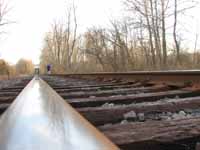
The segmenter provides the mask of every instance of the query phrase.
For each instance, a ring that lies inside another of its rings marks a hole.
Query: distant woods
[[[200,69],[200,54],[197,47],[198,43],[198,33],[196,36],[194,49],[187,47],[183,44],[184,40],[182,38],[183,30],[181,21],[188,12],[196,6],[197,2],[184,0],[124,0],[124,10],[128,15],[119,20],[110,20],[110,26],[106,28],[98,27],[92,27],[83,33],[77,33],[78,26],[76,14],[76,9],[74,5],[67,9],[66,22],[54,22],[51,30],[47,33],[45,38],[41,56],[41,67],[44,73],[45,72],[47,64],[52,64],[52,73],[71,73],[92,72],[113,71],[115,72],[141,70],[155,70],[178,69]]]
[[[9,78],[11,77],[21,75],[26,75],[33,74],[34,72],[34,66],[32,62],[33,61],[22,59],[21,59],[15,64],[17,65],[10,65],[9,63],[2,59],[0,59],[0,80],[2,77],[10,79]]]
[[[3,59],[0,59],[0,79],[9,79],[11,77],[19,75],[23,75],[32,74],[34,70],[34,66],[32,62],[28,60],[22,59],[19,60],[16,65],[12,65],[7,62]],[[6,0],[0,0],[0,34],[6,33],[5,32],[5,27],[11,23],[14,23],[8,19],[8,15],[10,11],[10,8]]]

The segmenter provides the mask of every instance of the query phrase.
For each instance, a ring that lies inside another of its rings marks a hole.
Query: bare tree
[[[158,15],[158,11],[157,6],[158,8],[157,0],[154,1],[152,0],[149,1],[150,5],[151,19],[152,25],[152,29],[154,38],[155,48],[158,60],[157,62],[160,64],[162,60],[161,56],[160,41],[159,31],[158,20],[159,16]],[[154,7],[155,5],[155,9]]]
[[[73,66],[75,51],[77,49],[76,45],[77,39],[77,28],[76,9],[74,4],[68,8],[67,11],[66,23],[54,22],[52,26],[52,31],[49,32],[46,36],[45,40],[45,44],[42,51],[41,60],[41,64],[44,69],[47,64],[52,64],[53,66],[53,71],[62,73],[63,72],[72,72],[74,68]]]
[[[150,17],[152,17],[153,9],[150,8],[153,7],[152,2],[153,1],[143,0],[126,0],[125,3],[125,4],[129,9],[129,11],[134,13],[134,16],[138,16],[139,19],[138,20],[134,18],[133,20],[136,20],[136,22],[133,22],[132,25],[138,27],[138,23],[139,21],[140,27],[142,27],[144,31],[146,28],[148,34],[148,38],[150,51],[151,55],[149,55],[153,58],[151,58],[152,62],[152,65],[155,69],[156,65],[156,55],[154,45],[153,36],[154,34],[152,29],[153,29],[152,25],[152,21],[154,21],[155,20]],[[144,18],[142,23],[144,24],[141,26],[141,19],[139,18]]]
[[[192,57],[198,59],[180,46],[181,42],[180,36],[181,32],[179,29],[181,25],[178,19],[188,9],[193,8],[189,6],[184,6],[180,7],[182,2],[187,0],[176,0],[172,1],[168,0],[124,0],[126,5],[125,5],[128,10],[128,17],[121,20],[112,20],[109,27],[105,28],[99,27],[94,27],[90,28],[84,33],[82,35],[77,33],[77,25],[76,10],[74,5],[67,10],[66,22],[62,23],[55,22],[53,25],[52,30],[47,34],[41,57],[42,66],[44,69],[49,62],[53,65],[53,72],[59,73],[89,71],[87,72],[96,71],[113,71],[117,72],[122,71],[138,70],[173,69],[179,66],[180,62],[184,64],[191,64]],[[194,50],[197,51],[197,46]],[[181,61],[183,59],[186,61]]]
[[[68,7],[67,14],[67,22],[65,31],[64,42],[66,45],[66,51],[67,63],[66,61],[67,68],[71,69],[72,67],[72,60],[73,62],[72,57],[75,49],[77,38],[77,26],[76,9],[74,3],[73,4],[69,9]]]
[[[0,60],[0,75],[7,75],[8,79],[10,78],[9,65],[5,60],[1,59]]]
[[[166,0],[161,0],[161,21],[162,27],[161,25],[162,30],[161,28],[162,32],[162,44],[163,60],[163,66],[161,67],[166,67],[167,65],[167,48],[166,33],[166,21],[165,23],[166,19],[166,15],[165,13],[167,6],[168,8],[167,4],[168,6],[168,0],[166,5]]]
[[[102,70],[106,70],[106,64],[108,64],[107,60],[105,56],[106,52],[105,54],[106,49],[105,51],[106,47],[107,48],[104,37],[105,37],[104,34],[105,34],[104,29],[99,29],[94,28],[90,29],[86,32],[85,37],[85,44],[83,49],[85,49],[86,54],[93,56],[94,56],[101,65],[102,66]]]
[[[4,0],[0,0],[0,25],[1,29],[0,27],[0,33],[5,33],[5,30],[4,32],[3,27],[8,26],[6,25],[10,24],[15,22],[9,20],[8,17],[9,13],[11,9],[9,7],[8,3]]]
[[[198,41],[199,37],[199,33],[197,32],[195,36],[194,48],[193,53],[193,62],[195,65],[198,64],[199,56],[199,54],[197,50]]]
[[[176,51],[176,59],[177,59],[176,63],[180,65],[182,62],[181,63],[180,52],[180,40],[179,42],[178,37],[177,29],[178,17],[179,13],[180,15],[185,13],[186,11],[195,7],[197,3],[195,0],[190,2],[183,0],[174,0],[174,18],[173,33],[173,37],[175,45]],[[182,5],[184,6],[181,6]]]
[[[21,59],[17,62],[16,67],[16,69],[18,74],[32,74],[34,70],[34,66],[32,62],[33,61],[22,59]]]

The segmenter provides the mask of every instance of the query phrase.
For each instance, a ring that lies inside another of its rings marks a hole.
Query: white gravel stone
[[[126,113],[123,115],[125,119],[130,119],[128,118],[132,119],[136,119],[137,116],[135,112],[133,111],[129,111],[131,112]]]
[[[112,103],[106,103],[101,106],[103,107],[114,107],[114,104]]]
[[[164,120],[171,120],[171,117],[167,116],[161,116],[161,119]]]
[[[119,123],[122,124],[127,124],[129,122],[127,120],[123,120]]]
[[[186,113],[183,111],[179,111],[179,115],[184,116],[186,116]]]
[[[145,119],[144,113],[139,113],[138,116],[139,121],[144,121]]]
[[[178,119],[179,117],[179,115],[175,113],[175,114],[172,115],[173,120],[174,119]]]
[[[180,98],[177,94],[175,97],[175,99],[179,99]]]
[[[172,118],[175,119],[181,119],[186,118],[185,114],[179,113],[181,114],[178,113],[176,113],[172,115]]]
[[[172,116],[172,113],[171,112],[167,112],[168,117],[169,116]]]

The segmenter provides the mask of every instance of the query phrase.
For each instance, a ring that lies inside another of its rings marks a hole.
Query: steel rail
[[[81,78],[85,78],[87,79],[96,78],[119,78],[129,80],[131,81],[136,80],[142,80],[161,81],[166,81],[184,83],[182,82],[191,83],[191,82],[196,83],[196,82],[200,83],[200,70],[169,70],[167,71],[142,71],[124,72],[116,72],[118,73],[112,72],[87,73],[71,74],[53,74],[49,76],[53,76],[64,77]]]
[[[120,149],[116,146],[93,126],[87,121],[74,109],[59,96],[46,82],[41,79],[34,78],[25,88],[1,117],[0,120],[0,150],[67,150],[118,150]]]
[[[153,75],[160,74],[200,74],[200,70],[165,70],[161,71],[136,71],[120,72],[100,72],[88,73],[84,73],[70,74],[71,73],[67,74],[59,74],[62,75],[90,75],[103,74],[107,75],[112,74],[131,74],[129,75],[134,74],[145,74],[143,75],[151,74],[155,74]]]

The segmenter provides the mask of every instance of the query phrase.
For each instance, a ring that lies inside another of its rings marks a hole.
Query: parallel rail
[[[96,73],[92,73],[86,74],[88,73],[80,74],[52,74],[52,76],[68,77],[85,78],[90,78],[88,79],[95,78],[120,78],[128,80],[137,80],[135,79],[144,80],[159,81],[163,81],[180,82],[190,83],[191,82],[200,82],[200,70],[178,70],[176,71],[143,71],[125,72],[112,73],[108,72]]]
[[[196,150],[196,144],[198,147],[200,140],[200,85],[200,71],[196,71],[192,71],[146,72],[116,73],[79,74],[57,75],[47,75],[41,76],[62,98],[79,112],[84,117],[111,140],[115,144],[123,150],[134,150],[132,149],[143,150],[151,149],[158,150],[189,150]],[[23,88],[25,86],[23,82],[1,89],[0,90],[0,100],[2,108],[1,113],[10,105]],[[15,102],[14,102],[8,110],[10,109]]]

